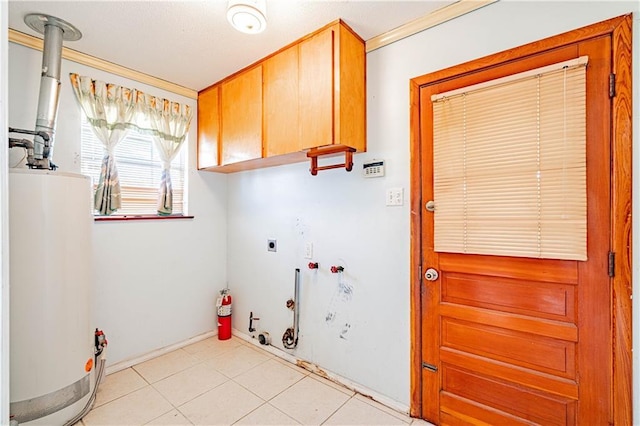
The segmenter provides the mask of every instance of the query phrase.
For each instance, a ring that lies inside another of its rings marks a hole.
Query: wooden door
[[[421,274],[429,267],[439,271],[439,278],[433,282],[422,278],[421,301],[421,417],[437,424],[484,424],[597,425],[610,424],[612,417],[612,325],[611,280],[608,269],[611,246],[611,102],[608,83],[611,70],[611,36],[603,36],[561,46],[535,55],[526,55],[496,66],[488,64],[472,72],[462,66],[459,74],[433,80],[419,88],[419,110],[421,161]],[[432,111],[431,95],[587,55],[589,59],[587,75],[587,261],[574,261],[460,254],[434,251],[434,216],[424,209],[424,202],[433,199]]]
[[[262,157],[262,66],[257,66],[234,77],[222,83],[221,88],[221,141],[220,145],[221,157],[221,164],[225,165]]]

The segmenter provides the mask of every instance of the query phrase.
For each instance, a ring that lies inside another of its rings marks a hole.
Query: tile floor
[[[268,425],[429,425],[429,423],[406,416],[339,385],[306,371],[238,338],[220,341],[213,337],[182,348],[105,377],[99,388],[94,407],[79,425]]]

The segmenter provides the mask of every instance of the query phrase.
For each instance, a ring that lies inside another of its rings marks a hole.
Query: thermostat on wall
[[[363,163],[363,176],[368,178],[371,177],[381,177],[385,175],[384,168],[384,160],[374,160],[368,163]]]

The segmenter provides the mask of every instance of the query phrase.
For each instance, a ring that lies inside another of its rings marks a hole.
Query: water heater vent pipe
[[[63,40],[73,41],[78,40],[82,37],[81,32],[72,25],[61,19],[45,14],[32,13],[25,16],[24,21],[30,28],[39,33],[44,35],[44,41],[41,79],[37,110],[33,152],[33,157],[28,159],[29,168],[50,169],[57,168],[51,161],[53,150],[55,129],[59,99],[61,81],[60,81],[62,46]],[[42,135],[46,134],[48,138]]]

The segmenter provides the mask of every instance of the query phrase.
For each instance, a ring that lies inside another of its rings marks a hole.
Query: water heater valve
[[[95,356],[98,357],[103,351],[106,346],[107,346],[108,342],[105,335],[103,331],[96,328],[95,331],[94,335],[95,347]]]

